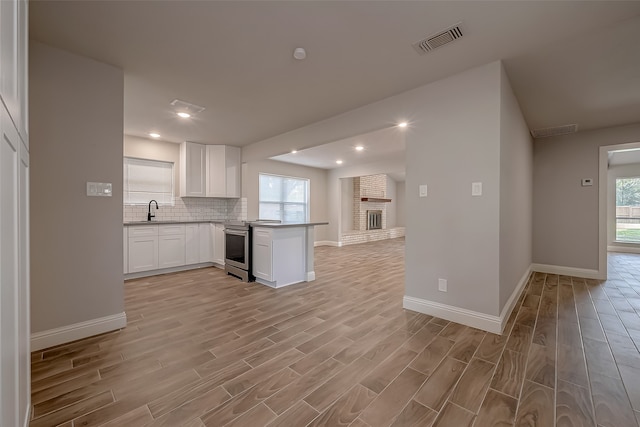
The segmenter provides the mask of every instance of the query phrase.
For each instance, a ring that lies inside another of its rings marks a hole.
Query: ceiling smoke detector
[[[531,135],[535,138],[543,138],[556,136],[568,134],[577,132],[578,126],[577,124],[568,124],[554,127],[544,128],[535,129],[530,131]]]
[[[456,24],[413,43],[412,45],[419,54],[425,54],[435,49],[459,39],[463,36],[462,27],[462,21]]]
[[[205,110],[205,107],[199,106],[198,105],[179,100],[180,99],[173,99],[170,103],[174,108],[176,112],[180,117],[187,118],[199,113]]]
[[[298,60],[302,60],[306,58],[306,52],[304,48],[298,47],[299,48],[295,48],[293,55],[294,58]]]

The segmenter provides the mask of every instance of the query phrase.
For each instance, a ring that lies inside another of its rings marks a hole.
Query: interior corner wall
[[[503,66],[501,76],[500,143],[500,264],[499,301],[500,313],[519,284],[523,283],[531,266],[532,260],[533,147],[533,142],[526,123]]]
[[[343,231],[349,231],[353,230],[353,226],[354,218],[353,214],[354,208],[353,204],[354,196],[354,182],[353,178],[340,178],[341,190],[341,197],[340,201],[342,207],[340,211],[341,215],[341,222],[340,222]]]
[[[180,144],[165,141],[155,140],[129,135],[124,135],[123,151],[124,156],[142,159],[148,159],[174,163],[174,189],[180,189]]]
[[[425,301],[429,304],[442,304],[492,316],[498,316],[499,244],[500,140],[500,84],[501,62],[494,62],[425,86],[418,121],[413,122],[407,136],[406,165],[406,279],[405,284],[406,296]],[[482,182],[482,197],[473,197],[471,193],[472,182]],[[448,289],[445,293],[438,290],[439,278],[448,280]],[[419,197],[419,185],[428,185],[428,197]]]
[[[242,174],[242,197],[247,198],[247,219],[259,219],[259,174],[262,173],[309,179],[310,193],[310,222],[326,222],[328,218],[326,198],[327,192],[327,170],[309,167],[278,161],[266,159],[267,160],[255,160],[243,163]],[[315,226],[315,241],[325,241],[327,225]]]
[[[598,270],[599,204],[599,147],[618,144],[640,142],[640,123],[623,126],[613,127],[561,136],[534,140],[533,207],[533,262],[551,266]],[[582,178],[592,178],[593,186],[581,187]]]
[[[30,83],[31,205],[31,320],[32,334],[115,315],[124,313],[122,223],[123,201],[123,114],[124,80],[123,71],[112,66],[35,42],[30,44]],[[86,185],[88,181],[112,183],[113,197],[86,197]]]
[[[387,175],[386,180],[386,198],[392,199],[391,202],[387,203],[386,210],[386,228],[395,228],[397,225],[397,188],[396,181]]]

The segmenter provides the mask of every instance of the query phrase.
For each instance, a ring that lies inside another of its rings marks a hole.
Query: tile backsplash
[[[227,220],[243,220],[247,219],[247,198],[232,199],[212,198],[175,198],[175,206],[161,206],[157,211],[154,204],[151,211],[156,215],[155,219],[159,221],[174,221]],[[123,221],[125,222],[146,220],[148,211],[148,205],[125,205],[123,211]]]

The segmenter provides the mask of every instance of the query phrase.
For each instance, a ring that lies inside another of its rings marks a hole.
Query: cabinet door
[[[199,232],[198,230],[199,238],[199,263],[209,262],[213,262],[213,241],[215,226],[215,224],[203,223],[199,225]]]
[[[206,197],[206,149],[205,145],[193,143],[185,142],[181,144],[181,162],[180,166],[181,170],[181,181],[180,185],[182,197]]]
[[[128,272],[128,229],[127,227],[123,227],[123,270],[124,274],[127,274]]]
[[[128,258],[128,269],[129,273],[133,273],[158,269],[158,235],[153,236],[129,237]]]
[[[253,228],[253,245],[252,272],[255,277],[264,279],[269,281],[273,281],[272,274],[272,238],[271,233],[267,230]]]
[[[214,227],[214,262],[220,265],[225,265],[225,241],[224,224],[212,224]]]
[[[187,265],[192,264],[196,264],[200,262],[200,243],[201,237],[199,231],[199,224],[187,224],[185,230],[186,228],[185,253],[185,262]]]
[[[207,145],[207,196],[212,197],[226,197],[226,183],[225,160],[225,146],[221,145]]]
[[[239,147],[225,146],[225,163],[226,197],[230,197],[237,198],[241,197],[241,150]]]
[[[180,235],[168,235],[160,236],[158,240],[158,268],[167,268],[181,266],[185,265],[185,234]]]

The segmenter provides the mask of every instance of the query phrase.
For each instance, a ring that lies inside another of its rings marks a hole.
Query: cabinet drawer
[[[272,230],[267,229],[253,228],[253,239],[256,244],[270,246],[272,241]]]
[[[159,227],[159,235],[161,236],[172,235],[185,235],[185,224],[179,224],[175,225],[163,225]]]
[[[158,235],[158,225],[147,225],[143,226],[128,226],[128,234],[129,238],[136,237],[150,236],[154,236]]]

